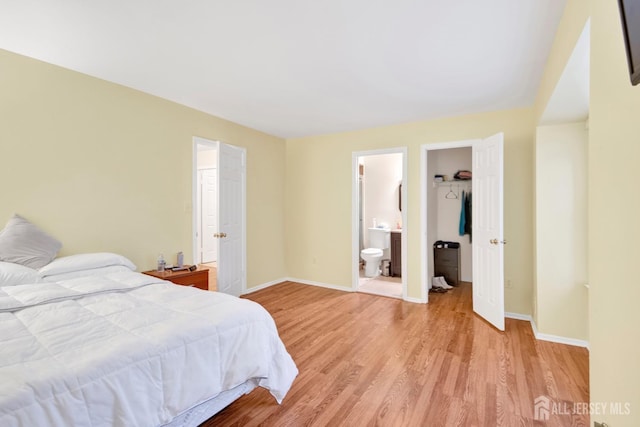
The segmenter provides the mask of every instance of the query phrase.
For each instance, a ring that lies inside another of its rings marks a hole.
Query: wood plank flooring
[[[301,372],[282,404],[278,405],[268,392],[260,388],[241,398],[201,426],[556,426],[589,426],[589,416],[573,412],[573,403],[589,402],[588,351],[582,348],[534,340],[529,322],[506,319],[506,331],[501,333],[472,313],[471,284],[464,284],[445,294],[430,294],[430,303],[426,305],[408,303],[400,300],[359,293],[349,293],[289,282],[250,294],[246,297],[262,304],[274,317],[282,339]],[[535,420],[534,399],[545,395],[551,401],[549,421]]]

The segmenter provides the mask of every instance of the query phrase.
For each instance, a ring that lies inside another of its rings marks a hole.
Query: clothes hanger
[[[452,184],[450,184],[450,189],[449,191],[445,196],[446,199],[458,199],[458,194],[452,190]]]

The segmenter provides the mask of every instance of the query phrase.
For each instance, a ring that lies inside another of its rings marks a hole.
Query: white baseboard
[[[414,303],[421,304],[425,304],[428,302],[424,299],[422,298],[416,298],[407,296],[403,298],[404,301]]]
[[[530,322],[535,339],[546,341],[582,347],[589,349],[589,345],[588,341],[581,340],[548,334],[540,333],[531,315],[517,313],[505,312],[505,317],[513,319],[526,321]],[[246,290],[245,294],[247,294],[261,290],[283,282],[289,281],[309,285],[316,286],[346,292],[355,292],[352,288],[313,281],[287,277],[275,280],[252,287]],[[410,297],[405,297],[403,300],[408,302],[422,304],[427,303],[423,299]]]
[[[254,292],[288,281],[293,282],[309,285],[327,288],[342,291],[350,292],[354,291],[350,288],[318,282],[288,277],[282,278],[254,286],[255,287],[248,288],[244,294],[248,294]]]
[[[353,288],[307,280],[301,279],[296,278],[286,277],[258,285],[247,289],[244,294],[247,294],[261,290],[280,283],[288,281],[293,282],[335,290],[346,292],[354,292]],[[422,304],[426,304],[426,300],[424,299],[409,297],[408,296],[401,299],[407,302]]]
[[[521,314],[517,313],[505,312],[505,317],[508,318],[519,320],[523,320],[527,321],[532,322],[532,317],[529,315]]]
[[[571,338],[558,336],[549,334],[540,333],[537,329],[535,322],[532,319],[531,324],[535,337],[540,340],[559,343],[563,344],[576,346],[583,347],[589,349],[589,343],[588,341]]]
[[[315,286],[322,287],[335,290],[349,292],[355,292],[354,288],[335,285],[312,281],[294,278],[287,278],[286,280],[303,284]],[[402,300],[411,303],[426,304],[426,300],[418,298],[408,297],[409,296],[402,298]]]
[[[280,278],[282,279],[277,279],[266,283],[260,284],[250,288],[247,288],[243,295],[244,295],[258,291],[286,281],[289,280],[286,278]]]
[[[535,338],[540,340],[575,346],[582,347],[589,349],[589,343],[588,341],[571,338],[548,334],[540,333],[537,328],[537,326],[531,315],[527,315],[523,314],[505,312],[505,317],[514,319],[519,320],[529,321]]]
[[[354,291],[351,287],[347,287],[319,282],[301,279],[295,278],[287,278],[285,280],[299,283],[309,285],[321,287],[336,290],[348,292],[352,292]]]
[[[302,279],[296,278],[287,277],[278,279],[249,288],[246,290],[245,294],[247,294],[261,290],[280,283],[288,281],[308,285],[315,286],[335,290],[347,292],[355,292],[352,288],[348,287],[330,284]]]

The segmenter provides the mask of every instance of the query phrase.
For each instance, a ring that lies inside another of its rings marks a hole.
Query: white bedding
[[[134,272],[122,272],[100,277],[86,277],[54,283],[21,285],[0,288],[0,426],[99,426],[103,425],[146,426],[162,425],[198,404],[251,379],[270,391],[277,401],[281,402],[298,372],[278,335],[273,319],[261,306],[253,302],[223,294],[176,285]]]

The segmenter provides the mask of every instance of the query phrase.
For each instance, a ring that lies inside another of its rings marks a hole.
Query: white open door
[[[473,242],[473,310],[479,315],[500,330],[504,331],[504,256],[503,215],[503,134],[499,133],[483,140],[473,143],[473,188],[472,230]]]
[[[202,246],[201,263],[209,263],[217,260],[217,243],[214,236],[216,232],[217,222],[217,199],[216,195],[217,189],[217,169],[205,169],[201,171],[201,228]]]
[[[218,161],[218,233],[213,234],[218,240],[217,290],[226,293],[237,296],[241,295],[246,287],[245,248],[245,204],[246,182],[245,160],[246,154],[245,149],[225,144],[219,142]]]

